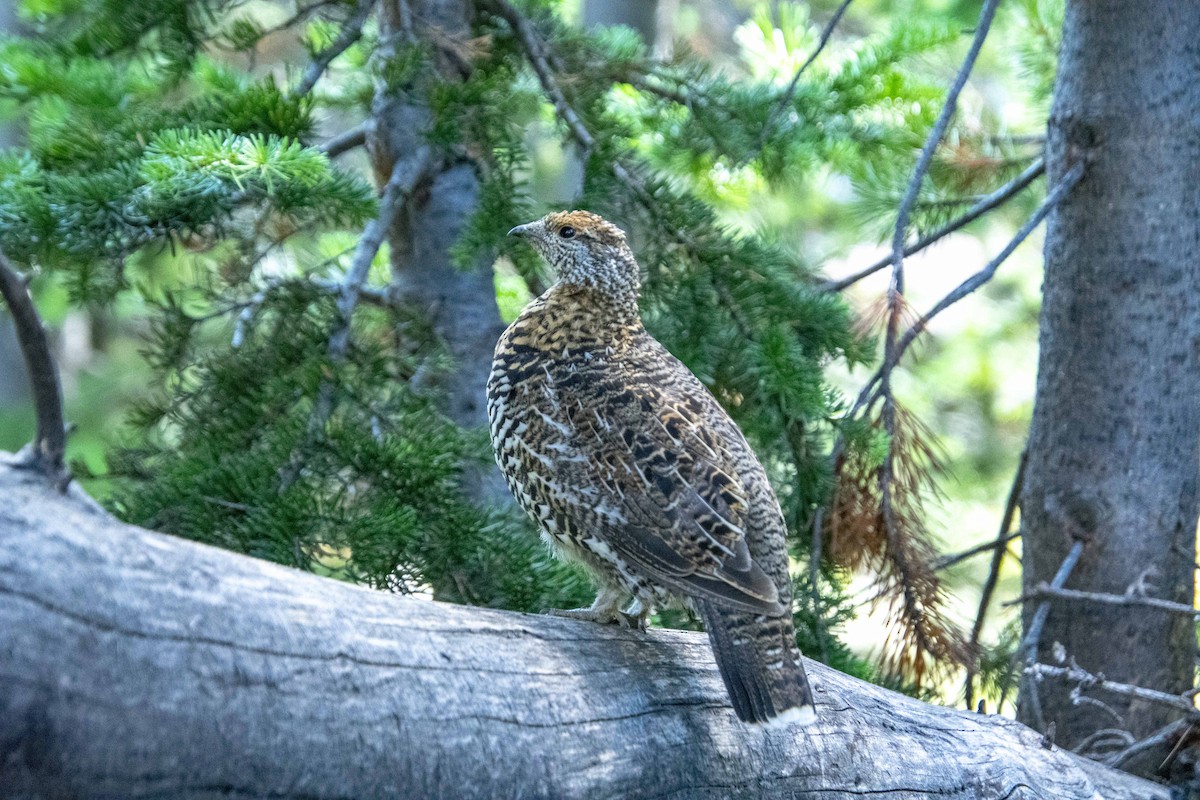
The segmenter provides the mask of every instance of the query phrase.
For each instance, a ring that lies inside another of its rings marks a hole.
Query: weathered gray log
[[[928,705],[810,663],[820,719],[814,727],[770,729],[741,725],[731,710],[703,635],[659,630],[645,635],[560,619],[462,607],[375,592],[122,524],[76,498],[56,496],[35,474],[17,471],[0,455],[0,797],[325,798],[843,798],[849,796],[980,798],[1166,798],[1161,788],[1039,743],[1042,737],[1014,721]]]

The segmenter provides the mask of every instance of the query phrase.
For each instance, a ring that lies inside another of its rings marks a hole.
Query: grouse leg
[[[628,613],[621,610],[620,605],[627,593],[612,587],[606,586],[601,588],[593,604],[589,607],[573,609],[550,609],[545,612],[550,615],[605,624],[618,624],[625,628],[645,629],[645,610],[636,603],[637,613]],[[636,610],[632,605],[630,611]]]

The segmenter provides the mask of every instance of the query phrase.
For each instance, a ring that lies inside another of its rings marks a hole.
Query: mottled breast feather
[[[704,621],[724,683],[738,718],[749,722],[810,723],[815,719],[812,694],[794,637],[785,523],[764,471],[738,427],[688,369],[644,331],[637,310],[641,271],[620,230],[592,213],[559,212],[512,230],[527,240],[558,273],[558,283],[524,310],[499,340],[488,385],[488,412],[495,455],[510,489],[556,551],[587,566],[602,588],[593,607],[564,613],[598,621],[643,619],[649,607],[672,597],[685,597]],[[613,614],[623,595],[636,596],[635,611]]]
[[[612,341],[599,341],[586,318],[593,312],[586,294],[558,287],[531,305],[501,338],[489,387],[489,414],[498,462],[519,502],[567,554],[583,559],[602,578],[640,596],[652,595],[652,583],[679,594],[711,599],[731,608],[773,614],[783,610],[776,583],[749,554],[747,531],[782,530],[783,521],[762,471],[741,434],[704,386],[676,359],[636,324]],[[763,499],[777,519],[762,513]]]

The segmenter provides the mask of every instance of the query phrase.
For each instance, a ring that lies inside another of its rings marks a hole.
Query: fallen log
[[[820,720],[812,727],[768,728],[743,725],[733,716],[704,635],[662,630],[642,634],[561,619],[449,605],[368,590],[119,523],[79,496],[60,496],[39,477],[0,455],[0,796],[7,798],[530,798],[843,798],[855,796],[973,798],[1167,798],[1163,788],[1042,744],[1042,736],[1011,720],[925,704],[809,662]]]

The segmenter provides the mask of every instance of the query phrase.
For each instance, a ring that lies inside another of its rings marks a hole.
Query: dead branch
[[[365,145],[366,141],[367,125],[363,123],[333,137],[321,145],[318,149],[331,159],[335,158],[344,153]]]
[[[45,330],[24,280],[1,251],[0,253],[0,292],[12,316],[19,344],[25,361],[34,402],[36,421],[35,439],[27,449],[27,466],[48,477],[63,492],[71,478],[64,464],[66,439],[61,386]]]
[[[1123,595],[1066,589],[1043,583],[1033,591],[1007,604],[1011,605],[1037,599],[1052,599],[1093,603],[1112,606],[1143,607],[1191,617],[1200,617],[1200,610],[1189,605],[1132,593]]]
[[[1008,183],[981,199],[964,214],[907,246],[903,251],[906,258],[925,249],[949,235],[961,229],[991,211],[1002,206],[1019,194],[1046,172],[1044,158],[1038,158],[1018,176]],[[850,275],[834,281],[827,281],[818,286],[819,291],[835,292],[843,290],[865,278],[892,265],[894,254],[890,253],[878,261]]]
[[[1019,530],[1010,534],[1024,484],[1024,476],[1028,458],[1028,450],[1023,448],[1006,503],[998,535],[993,542],[994,547],[988,576],[982,589],[978,606],[968,643],[971,652],[977,652],[985,618],[996,586],[1007,549],[1008,542],[1020,535]],[[973,706],[975,669],[968,669],[964,684],[964,692],[967,708]]]
[[[1043,601],[1036,609],[1022,641],[1014,654],[1014,660],[1021,657],[1027,665],[1035,662],[1042,632],[1050,609],[1049,601]],[[1061,588],[1069,577],[1082,554],[1085,542],[1081,539],[1076,539],[1053,579],[1052,585]],[[1045,721],[1042,713],[1037,680],[1026,680],[1021,683],[1028,696],[1033,716],[1039,728],[1045,728]],[[1029,675],[1027,670],[1022,676]]]
[[[292,95],[299,97],[308,94],[314,87],[334,59],[361,38],[364,26],[374,7],[377,0],[359,0],[343,24],[338,35],[329,47],[316,54],[306,68]]]
[[[1044,678],[1057,678],[1077,683],[1081,691],[1098,689],[1109,693],[1168,707],[1187,714],[1190,719],[1200,721],[1200,711],[1196,708],[1192,699],[1185,695],[1176,695],[1125,683],[1106,680],[1103,674],[1095,675],[1081,668],[1073,663],[1068,666],[1058,667],[1032,661],[1024,668],[1024,673],[1033,679],[1031,683]]]
[[[432,167],[435,160],[430,149],[426,146],[416,153],[396,161],[380,199],[378,215],[365,228],[357,244],[348,269],[338,288],[336,303],[338,318],[331,332],[327,352],[329,359],[335,363],[344,361],[350,344],[353,313],[360,299],[372,262],[396,216]],[[321,381],[308,426],[307,437],[311,440],[320,436],[332,413],[334,402],[332,381],[327,378]],[[280,470],[280,491],[286,490],[299,476],[302,466],[297,453],[293,453],[288,464]]]

